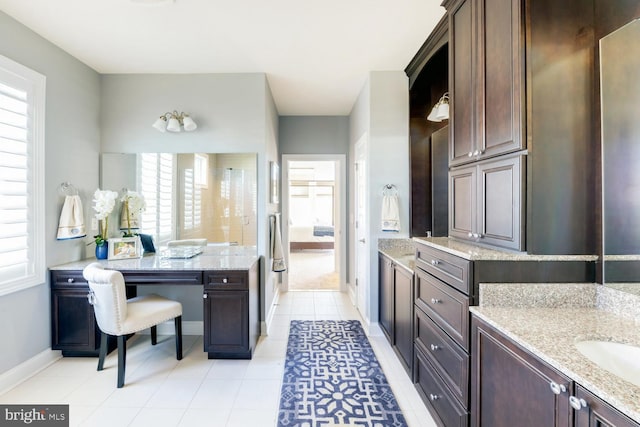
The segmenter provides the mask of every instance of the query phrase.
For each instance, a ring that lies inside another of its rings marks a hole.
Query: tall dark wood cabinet
[[[638,423],[631,420],[626,416],[578,384],[575,384],[575,397],[580,409],[575,409],[575,427],[638,427]]]
[[[463,206],[456,206],[456,199],[449,203],[449,234],[457,238],[539,254],[595,254],[595,236],[585,231],[595,228],[595,190],[596,174],[585,172],[596,168],[597,152],[593,129],[593,49],[593,0],[571,0],[564,2],[517,0],[446,0],[443,4],[448,11],[450,40],[450,150],[449,161],[451,180],[463,174],[458,168],[486,161],[498,161],[505,156],[525,156],[519,168],[520,177],[511,181],[518,187],[507,189],[518,204],[516,212],[503,198],[495,206],[481,204],[476,213],[465,218],[460,215],[473,204],[468,197],[458,197]],[[491,217],[479,218],[486,206],[492,209]],[[478,176],[477,186],[485,185]],[[568,102],[555,102],[560,98]]]
[[[380,253],[378,258],[379,274],[379,323],[383,331],[386,335],[391,345],[394,345],[393,337],[394,337],[393,323],[394,301],[393,263],[391,259]]]

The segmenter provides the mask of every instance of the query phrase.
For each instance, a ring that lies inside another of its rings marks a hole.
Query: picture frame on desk
[[[139,236],[133,236],[135,237],[113,238],[108,239],[108,260],[128,259],[141,257],[143,253],[142,245]]]

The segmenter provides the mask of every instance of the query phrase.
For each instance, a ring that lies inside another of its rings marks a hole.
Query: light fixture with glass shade
[[[151,125],[160,132],[170,131],[171,132],[180,132],[182,127],[186,131],[192,131],[197,129],[197,125],[189,115],[183,112],[178,113],[175,109],[173,112],[167,112],[162,115]]]
[[[449,119],[449,95],[446,91],[434,106],[431,111],[427,117],[427,120],[435,122],[440,122],[443,120]]]

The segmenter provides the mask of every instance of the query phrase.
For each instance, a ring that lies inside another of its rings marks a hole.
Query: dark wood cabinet
[[[576,406],[581,407],[575,411],[575,420],[574,427],[637,427],[640,425],[629,418],[581,386],[576,383],[574,397]]]
[[[260,328],[258,316],[252,316],[251,313],[257,313],[258,305],[258,272],[256,263],[249,271],[205,271],[203,300],[204,314],[204,349],[209,358],[241,358],[250,359],[258,339]]]
[[[410,376],[412,372],[414,344],[413,327],[413,274],[404,268],[396,265],[394,269],[394,281],[395,285],[394,306],[395,320],[394,324],[395,340],[395,347],[405,365]]]
[[[394,345],[393,314],[394,305],[393,296],[394,291],[393,276],[393,264],[391,259],[379,253],[379,323],[383,331],[386,335],[391,345]]]
[[[397,354],[407,373],[411,376],[413,368],[413,273],[402,266],[397,264],[390,258],[379,252],[379,323],[387,338]]]
[[[523,191],[525,178],[525,156],[502,156],[495,159],[453,169],[449,173],[450,207],[449,236],[517,250],[525,250],[524,226]]]
[[[259,308],[259,262],[255,262],[248,270],[217,270],[213,271],[191,270],[122,270],[127,288],[127,298],[135,297],[137,293],[137,286],[152,285],[178,286],[183,285],[204,285],[203,323],[204,329],[204,347],[210,358],[250,358],[260,333]],[[51,287],[51,327],[52,349],[62,351],[63,356],[98,356],[100,340],[100,331],[95,320],[94,311],[87,298],[89,287],[80,270],[51,269],[50,273]],[[110,348],[115,348],[115,340],[110,344]]]
[[[572,418],[569,402],[571,390],[571,380],[519,347],[483,322],[473,316],[472,321],[472,333],[473,349],[471,374],[471,426],[511,427],[516,425],[520,427],[542,427],[546,426],[561,427],[570,426]],[[557,386],[556,393],[551,389]]]
[[[544,362],[477,317],[472,316],[472,346],[473,350],[471,374],[471,427],[489,426],[502,427],[520,426],[542,427],[547,426],[572,427],[638,427],[638,424],[566,376]]]

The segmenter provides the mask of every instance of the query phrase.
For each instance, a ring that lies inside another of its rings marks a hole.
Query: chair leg
[[[126,335],[121,335],[117,337],[118,353],[118,372],[117,387],[122,388],[124,384],[125,373],[126,363]]]
[[[176,344],[176,352],[177,360],[181,360],[183,356],[182,355],[182,321],[181,323],[182,318],[183,317],[179,316],[174,319],[175,328]]]
[[[155,325],[151,327],[151,341],[152,345],[156,345],[157,343],[157,325]]]
[[[98,364],[97,371],[102,371],[104,367],[104,361],[107,353],[108,347],[108,336],[105,332],[101,332],[101,336],[100,341],[101,339],[99,354],[99,359]]]

